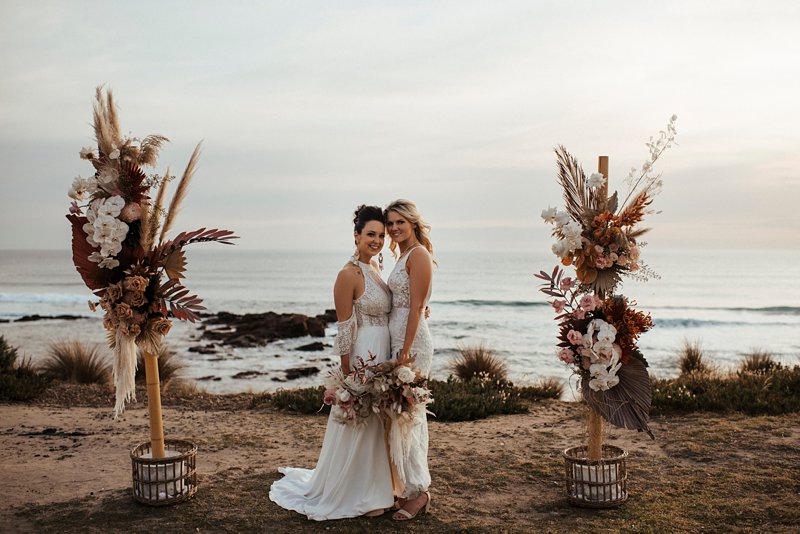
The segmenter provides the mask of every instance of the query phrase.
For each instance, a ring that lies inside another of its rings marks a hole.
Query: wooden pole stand
[[[603,417],[593,409],[589,408],[588,431],[588,459],[594,461],[602,459],[603,425]],[[598,156],[598,172],[604,176],[605,180],[599,193],[601,198],[608,199],[609,156]],[[607,295],[597,295],[602,299]]]
[[[165,459],[165,447],[163,425],[157,355],[145,351],[144,356],[147,390],[149,419],[150,423],[151,450],[153,459]]]

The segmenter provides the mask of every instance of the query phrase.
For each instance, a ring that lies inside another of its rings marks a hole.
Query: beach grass
[[[86,384],[105,384],[109,382],[111,375],[111,367],[108,362],[107,356],[103,353],[98,345],[90,345],[74,340],[52,343],[49,348],[45,359],[40,366],[42,374],[55,380],[71,383]]]

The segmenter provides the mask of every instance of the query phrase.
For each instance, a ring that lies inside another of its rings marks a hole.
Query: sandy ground
[[[468,423],[430,423],[430,462],[435,511],[425,524],[433,531],[503,529],[539,531],[535,524],[550,524],[574,510],[564,503],[562,448],[580,443],[585,426],[580,405],[554,401],[535,405],[529,414],[496,417]],[[116,422],[107,408],[0,405],[0,531],[36,531],[57,521],[55,515],[80,508],[82,515],[66,531],[92,518],[93,508],[131,506],[127,492],[131,484],[130,449],[148,438],[147,411],[142,408],[130,409]],[[266,515],[284,518],[296,527],[263,531],[316,531],[319,527],[267,501],[268,484],[279,477],[275,468],[286,465],[312,467],[316,461],[326,422],[326,417],[290,415],[267,410],[196,410],[167,406],[164,421],[167,438],[186,438],[198,444],[198,468],[201,478],[198,494],[190,503],[171,508],[216,506],[209,484],[222,480],[254,484],[255,489],[239,496],[264,509]],[[688,416],[678,419],[657,418],[653,423],[656,442],[637,432],[611,430],[606,439],[630,452],[631,494],[639,493],[647,504],[645,482],[656,474],[677,478],[709,467],[703,455],[711,451],[693,443],[692,434],[708,426],[701,417]],[[757,443],[771,451],[784,451],[790,466],[800,455],[799,417],[795,415],[778,418],[739,418],[732,428],[728,419],[711,416],[718,428],[713,439],[730,440],[749,461],[759,456],[747,451]],[[794,498],[800,487],[796,472],[791,480],[795,483]],[[379,525],[394,528],[388,518]],[[563,531],[575,530],[574,522]],[[365,523],[355,523],[355,532]],[[709,448],[719,446],[710,439]]]

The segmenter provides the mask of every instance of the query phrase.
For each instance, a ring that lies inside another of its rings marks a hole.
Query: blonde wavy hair
[[[398,199],[388,205],[384,211],[384,218],[388,221],[388,215],[390,211],[394,211],[409,222],[414,228],[415,237],[420,244],[425,247],[432,256],[433,254],[433,247],[430,238],[431,225],[425,221],[414,202],[406,199]],[[398,257],[397,250],[397,243],[391,240],[389,247],[394,257]]]

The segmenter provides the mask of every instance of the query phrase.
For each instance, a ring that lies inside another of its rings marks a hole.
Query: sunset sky
[[[92,167],[77,157],[79,149],[92,143],[91,104],[95,86],[106,83],[119,102],[123,131],[140,137],[157,132],[172,139],[156,171],[181,171],[197,141],[204,140],[204,156],[176,228],[221,227],[236,230],[245,249],[350,250],[352,211],[358,203],[386,204],[398,196],[415,200],[433,227],[434,246],[454,250],[548,250],[550,228],[538,217],[543,208],[562,205],[552,147],[562,143],[592,172],[599,154],[611,156],[611,188],[621,188],[628,168],[647,159],[645,142],[677,114],[678,142],[657,164],[665,185],[654,206],[664,212],[646,222],[654,228],[647,241],[662,248],[798,248],[800,242],[800,3],[788,1],[651,2],[532,1],[476,2],[354,1],[220,2],[59,2],[3,1],[0,7],[0,191],[2,197],[0,249],[69,247],[66,192],[76,174],[89,175]]]

